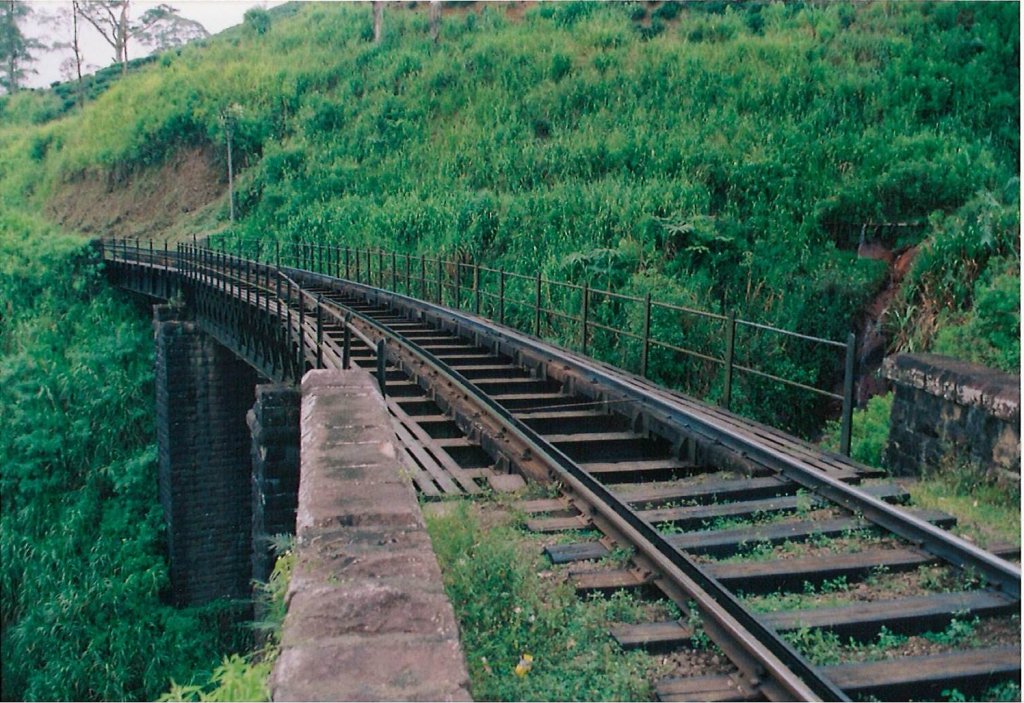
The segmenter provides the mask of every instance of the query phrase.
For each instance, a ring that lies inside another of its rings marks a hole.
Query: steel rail
[[[471,381],[427,350],[368,316],[353,310],[351,314],[392,340],[394,346],[406,349],[425,363],[465,396],[472,397],[479,408],[490,415],[508,433],[512,434],[561,481],[627,538],[629,542],[693,600],[702,612],[735,646],[719,642],[723,649],[735,651],[737,646],[756,662],[758,672],[751,677],[755,686],[767,676],[780,688],[775,694],[782,700],[848,700],[846,695],[775,632],[756,617],[727,589],[686,554],[676,548],[653,526],[568,457],[481,390]],[[385,297],[398,294],[372,289]],[[321,275],[305,273],[311,278]]]
[[[685,427],[697,430],[717,444],[781,473],[803,486],[856,513],[861,513],[868,520],[960,568],[971,568],[1012,597],[1020,599],[1021,572],[1019,567],[978,547],[973,544],[872,496],[854,486],[835,479],[795,457],[761,443],[754,442],[737,431],[696,413],[681,403],[677,394],[656,387],[645,380],[599,362],[595,362],[512,329],[424,301],[352,282],[345,283],[396,300],[400,299],[410,307],[430,310],[436,315],[446,317],[471,333],[497,335],[519,347],[548,358],[625,396],[627,400],[646,406],[653,412]]]

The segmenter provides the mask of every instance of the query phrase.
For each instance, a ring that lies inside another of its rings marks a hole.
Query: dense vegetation
[[[225,650],[241,645],[244,633],[234,626],[236,616],[225,603],[199,609],[176,609],[160,599],[169,582],[163,547],[163,517],[157,498],[152,389],[152,346],[146,316],[105,287],[96,256],[81,239],[64,236],[34,217],[10,209],[0,215],[0,481],[0,597],[2,622],[3,700],[100,700],[153,699],[168,687],[171,678],[186,682],[211,669]]]
[[[239,221],[223,227],[228,235],[308,239],[459,257],[501,267],[716,310],[840,340],[890,279],[885,263],[856,256],[862,240],[896,251],[917,246],[917,255],[884,321],[893,349],[938,350],[1015,371],[1019,366],[1019,5],[1015,3],[877,3],[538,4],[524,10],[447,4],[439,43],[430,42],[425,7],[388,5],[383,43],[374,45],[369,6],[337,4],[283,5],[209,41],[146,61],[122,80],[106,74],[93,83],[85,110],[75,109],[67,87],[0,98],[0,366],[4,697],[149,698],[217,661],[218,611],[173,611],[158,600],[166,581],[153,489],[146,327],[132,307],[103,288],[92,256],[33,215],[80,178],[106,178],[112,184],[189,146],[223,146],[230,125],[240,166]],[[771,384],[746,382],[734,391],[734,408],[811,435],[820,427],[822,405]],[[743,352],[777,374],[827,386],[836,380],[837,363],[753,336]],[[715,397],[720,379],[687,375],[678,358],[653,356],[652,376]],[[718,329],[661,318],[654,325],[697,346],[721,340]],[[631,364],[637,358],[627,341],[605,340],[593,352]],[[609,305],[593,315],[636,322],[634,313]],[[865,426],[882,426],[883,400],[862,415]],[[879,443],[865,440],[858,452],[876,456]]]
[[[887,321],[902,348],[941,349],[1014,369],[1019,357],[1019,213],[1018,6],[1014,4],[874,3],[860,5],[748,4],[555,4],[530,7],[522,18],[508,18],[503,7],[449,10],[437,46],[429,40],[425,11],[388,8],[383,44],[374,46],[368,6],[283,6],[270,24],[242,26],[203,46],[171,54],[107,90],[82,114],[37,128],[19,147],[48,173],[48,185],[83,170],[145,167],[186,143],[222,143],[229,122],[244,166],[235,234],[376,245],[416,252],[442,252],[516,270],[581,281],[701,308],[733,308],[742,316],[806,333],[842,340],[889,277],[884,264],[855,255],[862,237],[890,248],[921,244],[915,265]],[[746,382],[734,405],[802,432],[814,431],[821,405],[770,384]],[[840,364],[755,337],[740,346],[772,372],[828,387]],[[687,378],[677,357],[662,353],[652,360],[654,377],[715,397],[719,380]],[[698,347],[720,339],[720,330],[667,319],[654,324]],[[51,114],[27,97],[8,101],[4,115]],[[631,359],[613,339],[594,351],[612,358]],[[634,315],[610,306],[596,315]],[[980,349],[967,342],[981,333]]]

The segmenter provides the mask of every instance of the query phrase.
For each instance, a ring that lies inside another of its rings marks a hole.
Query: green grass
[[[277,17],[264,35],[241,28],[157,59],[108,87],[85,107],[53,120],[62,98],[43,93],[1,100],[0,194],[43,202],[82,173],[118,181],[134,169],[147,168],[185,145],[211,146],[223,156],[223,113],[241,105],[236,132],[240,219],[228,234],[322,241],[478,259],[482,264],[634,294],[703,309],[733,309],[744,317],[839,340],[888,276],[883,264],[855,256],[863,223],[913,223],[914,227],[869,229],[866,235],[887,245],[923,244],[896,307],[913,336],[896,335],[899,345],[932,345],[932,327],[915,323],[938,314],[967,332],[943,338],[943,345],[980,333],[991,350],[1019,344],[1002,320],[1020,320],[1008,297],[1019,277],[1017,16],[1016,4],[880,3],[696,5],[654,11],[649,27],[636,21],[648,13],[637,3],[539,4],[514,21],[496,6],[445,16],[439,45],[430,42],[425,11],[389,5],[382,45],[372,45],[369,7],[343,4],[302,4]],[[734,409],[810,436],[818,432],[828,404],[813,396],[739,373],[732,395]],[[755,358],[765,371],[829,388],[841,374],[841,356],[747,330],[740,334],[741,363]],[[657,348],[649,365],[653,379],[716,399],[722,393],[722,374]],[[721,325],[658,311],[650,323],[657,338],[720,354]],[[590,350],[599,357],[636,370],[639,343],[595,333]],[[606,302],[591,309],[594,322],[642,325],[643,306]],[[555,309],[573,309],[569,297],[550,301]],[[568,342],[574,331],[554,330],[552,337]]]
[[[958,521],[955,531],[984,547],[995,542],[1008,543],[1019,546],[1021,542],[1021,513],[1019,488],[992,480],[972,465],[959,461],[951,454],[947,461],[930,474],[906,484],[915,504],[922,507],[943,510],[957,517]]]
[[[551,574],[551,567],[540,555],[539,540],[512,527],[512,518],[484,527],[481,523],[481,509],[467,502],[452,503],[441,515],[427,515],[427,525],[441,566],[447,593],[455,608],[470,676],[472,696],[478,700],[649,700],[651,696],[650,673],[658,667],[656,660],[641,652],[623,652],[606,633],[610,623],[635,621],[651,609],[623,591],[607,598],[580,599],[568,583],[557,578],[541,578],[540,572]],[[515,676],[514,669],[524,652],[533,655],[533,667],[525,677]]]

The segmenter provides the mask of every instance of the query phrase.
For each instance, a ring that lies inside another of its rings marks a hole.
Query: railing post
[[[358,248],[356,248],[354,254],[355,252],[355,279],[357,282],[361,282],[360,268],[361,268],[360,262],[361,256]]]
[[[377,364],[377,376],[380,389],[382,396],[386,397],[387,393],[386,388],[386,368],[385,345],[384,339],[379,339],[376,346]]]
[[[454,306],[456,310],[460,309],[461,287],[461,263],[457,258],[454,260],[455,266],[455,277],[454,279],[455,291]]]
[[[378,283],[377,287],[383,289],[384,287],[384,251],[382,248],[378,248]]]
[[[299,352],[299,372],[300,378],[305,372],[305,345],[304,324],[305,320],[304,301],[301,287],[296,284],[297,292],[297,296],[299,311],[299,326],[298,330]]]
[[[407,253],[405,255],[405,293],[410,296],[412,296],[411,281],[411,255]]]
[[[287,289],[287,298],[286,305],[287,317],[286,321],[287,341],[287,356],[290,360],[289,364],[293,370],[293,380],[299,380],[294,377],[295,361],[295,352],[293,348],[292,313],[292,309],[290,304],[292,283],[288,280]]]
[[[321,369],[325,368],[323,362],[323,334],[322,311],[322,294],[318,294],[317,298],[316,317],[317,351],[317,368]]]
[[[391,255],[391,288],[392,292],[397,292],[397,255],[396,251],[392,250]]]
[[[280,241],[275,239],[275,264],[279,272],[281,263],[280,254]]]
[[[350,369],[351,359],[351,339],[352,335],[350,326],[352,317],[351,312],[345,313],[343,335],[343,347],[342,368],[346,370]]]
[[[437,281],[438,285],[437,300],[437,304],[439,305],[443,304],[443,281],[442,277],[443,273],[443,268],[440,253],[437,259]]]
[[[426,276],[425,255],[421,255],[420,259],[421,263],[420,270],[421,268],[420,284],[421,282],[420,291],[421,293],[420,298],[425,301],[427,299],[426,284]]]
[[[345,265],[345,276],[346,280],[351,280],[350,271],[350,247],[346,245],[345,250],[345,257],[344,261]]]
[[[585,281],[582,289],[581,334],[581,351],[583,355],[587,355],[588,343],[588,329],[589,307],[589,282]]]
[[[506,273],[504,269],[499,270],[499,323],[503,325],[505,324],[505,299],[506,277]]]
[[[474,304],[474,313],[479,316],[480,312],[481,300],[479,284],[479,263],[473,263],[473,282]]]
[[[735,347],[736,317],[734,311],[730,311],[726,320],[726,350],[724,364],[724,378],[723,393],[721,402],[721,406],[727,410],[731,408],[731,394],[733,378]]]
[[[649,292],[645,295],[644,302],[645,306],[643,332],[642,344],[641,367],[640,375],[645,378],[647,377],[650,341],[651,303],[651,296]]]
[[[324,248],[322,244],[317,244],[318,260],[318,272],[322,274],[324,273],[323,258],[323,254]]]
[[[856,362],[856,335],[852,332],[848,334],[845,359],[843,402],[841,424],[840,452],[849,458],[851,451],[852,421],[854,382],[854,378]]]
[[[540,337],[541,335],[541,311],[542,289],[542,282],[541,273],[538,271],[536,278],[535,301],[535,336]]]

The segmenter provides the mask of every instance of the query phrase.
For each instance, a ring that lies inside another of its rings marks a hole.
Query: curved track
[[[1020,677],[1019,633],[973,647],[953,646],[923,655],[822,667],[811,665],[784,633],[826,631],[866,644],[882,633],[911,636],[975,618],[983,624],[1020,611],[1020,568],[945,531],[955,522],[946,514],[897,507],[909,497],[896,485],[873,482],[870,470],[762,426],[666,390],[620,371],[479,318],[394,293],[298,269],[281,269],[196,248],[164,254],[111,246],[107,253],[121,279],[136,275],[134,289],[169,297],[172,287],[210,318],[210,328],[268,375],[293,376],[313,366],[343,366],[347,361],[378,370],[414,480],[423,494],[475,493],[509,473],[561,484],[562,497],[523,504],[535,531],[596,530],[597,538],[548,548],[552,561],[580,566],[574,577],[579,590],[651,589],[673,600],[686,616],[681,620],[615,628],[613,634],[623,647],[688,647],[696,620],[735,666],[721,675],[662,681],[657,690],[661,699],[817,699],[937,697],[953,687],[969,695]],[[809,598],[782,598],[797,608],[757,613],[758,596],[853,591],[863,597],[861,600],[839,597],[827,608]],[[618,547],[631,550],[629,564],[607,569],[600,560]],[[907,583],[907,576],[925,570],[939,574],[933,587]]]

